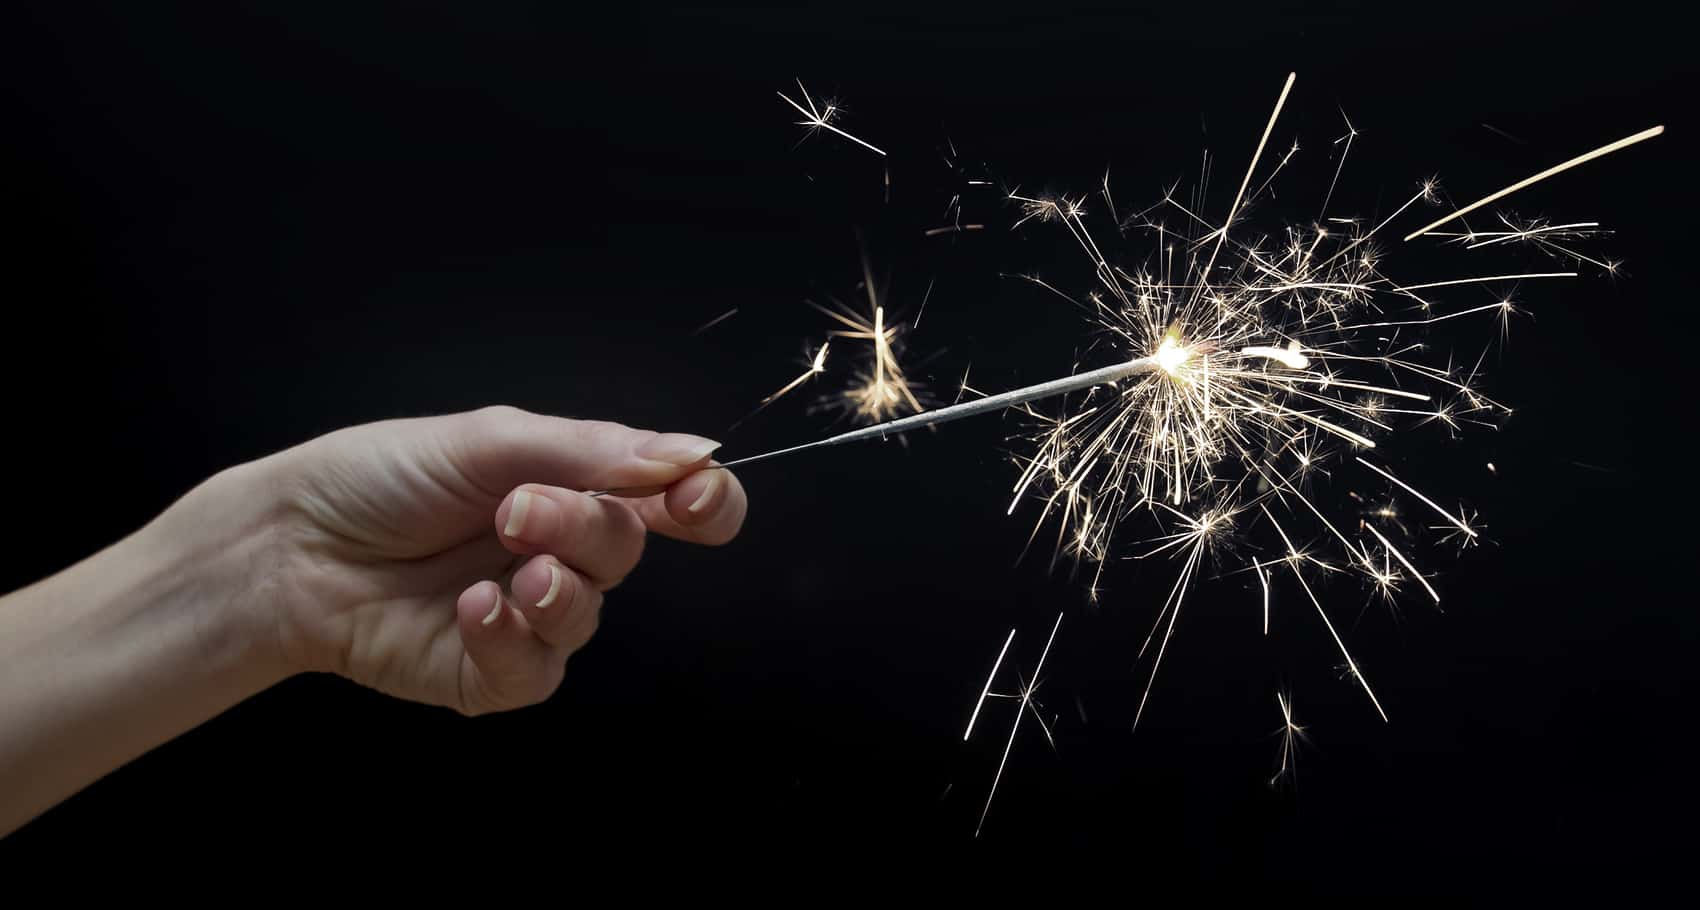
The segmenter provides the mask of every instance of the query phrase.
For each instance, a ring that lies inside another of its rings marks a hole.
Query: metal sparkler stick
[[[1133,375],[1160,369],[1157,356],[1147,356],[993,395],[860,428],[816,441],[746,457],[709,467],[724,469],[750,464],[812,449],[874,439],[883,439],[915,429],[934,426],[1000,410],[1017,405],[1123,379]],[[610,495],[618,490],[606,490],[590,494],[594,496]]]
[[[1157,369],[1159,363],[1155,357],[1144,357],[1129,361],[1012,390],[982,398],[875,424],[809,443],[742,458],[715,466],[723,469],[743,465],[811,449],[873,439],[883,439],[915,429],[933,426],[999,410],[1024,403],[1119,380],[1135,374]]]

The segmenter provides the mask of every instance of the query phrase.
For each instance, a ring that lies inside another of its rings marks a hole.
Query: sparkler
[[[1155,546],[1131,558],[1177,558],[1181,565],[1141,653],[1158,643],[1134,723],[1142,716],[1187,593],[1208,557],[1224,557],[1231,544],[1253,551],[1245,566],[1259,578],[1266,634],[1271,570],[1285,565],[1321,619],[1354,678],[1384,721],[1388,716],[1313,589],[1306,573],[1357,576],[1386,598],[1411,579],[1438,605],[1440,594],[1374,519],[1331,520],[1306,481],[1319,466],[1336,457],[1442,517],[1449,535],[1472,543],[1481,533],[1462,510],[1454,514],[1387,466],[1375,437],[1402,441],[1399,420],[1486,423],[1510,410],[1479,392],[1471,375],[1424,361],[1425,344],[1400,339],[1401,332],[1486,314],[1505,322],[1515,308],[1507,296],[1490,305],[1443,310],[1425,295],[1441,289],[1576,277],[1576,272],[1495,273],[1412,283],[1395,281],[1384,273],[1372,242],[1381,230],[1418,201],[1435,201],[1436,186],[1427,181],[1387,219],[1367,230],[1350,217],[1283,229],[1280,243],[1232,238],[1236,218],[1274,179],[1246,198],[1271,131],[1294,81],[1289,76],[1224,222],[1216,226],[1170,195],[1117,226],[1154,233],[1158,243],[1144,268],[1112,264],[1087,226],[1083,201],[1011,195],[1029,220],[1063,225],[1092,265],[1096,284],[1082,307],[1117,352],[1154,356],[1162,368],[1122,385],[1091,388],[1049,418],[1040,416],[1032,454],[1021,458],[1010,513],[1030,494],[1043,503],[1033,534],[1051,517],[1060,517],[1054,560],[1065,553],[1097,566],[1087,593],[1094,598],[1119,525],[1138,515],[1156,525]],[[1501,215],[1508,231],[1459,233],[1469,250],[1516,241],[1534,242],[1549,252],[1615,269],[1560,245],[1598,227],[1593,223],[1520,226]],[[1404,236],[1407,242],[1548,177],[1662,133],[1658,126],[1576,157],[1483,198]],[[1273,530],[1272,548],[1253,543],[1253,530]],[[1344,161],[1344,151],[1326,198],[1332,200]],[[1300,529],[1315,535],[1320,544],[1300,544]],[[1153,213],[1178,216],[1178,232]],[[1347,150],[1359,134],[1348,119]],[[1032,281],[1072,301],[1047,282]],[[1114,210],[1105,178],[1104,201]]]
[[[1031,497],[1041,503],[1029,544],[1049,520],[1059,520],[1052,558],[1095,566],[1086,594],[1095,601],[1122,526],[1137,516],[1157,530],[1130,559],[1168,558],[1180,564],[1139,655],[1156,648],[1133,723],[1137,730],[1189,592],[1200,577],[1250,571],[1257,576],[1264,633],[1268,634],[1271,589],[1291,575],[1345,660],[1345,670],[1384,721],[1389,717],[1310,582],[1313,576],[1356,579],[1369,594],[1391,602],[1406,584],[1417,586],[1438,609],[1442,597],[1412,556],[1416,542],[1396,502],[1409,501],[1443,519],[1438,529],[1467,546],[1481,537],[1472,512],[1448,509],[1381,451],[1408,439],[1411,424],[1488,425],[1511,410],[1480,391],[1478,372],[1436,362],[1410,333],[1492,319],[1505,331],[1516,308],[1509,293],[1480,306],[1444,305],[1441,299],[1469,289],[1578,277],[1575,271],[1513,272],[1501,270],[1404,283],[1385,273],[1378,236],[1414,206],[1439,202],[1438,185],[1430,179],[1378,224],[1327,214],[1359,130],[1349,121],[1317,221],[1254,236],[1241,221],[1298,151],[1296,142],[1250,195],[1262,157],[1297,76],[1289,74],[1226,215],[1218,225],[1169,193],[1148,209],[1115,220],[1118,236],[1141,231],[1156,238],[1141,266],[1111,260],[1087,223],[1086,200],[1009,195],[1027,222],[1062,226],[1091,263],[1094,285],[1083,302],[1032,275],[1028,280],[1081,307],[1113,353],[1110,365],[950,406],[891,419],[892,394],[902,395],[901,373],[878,379],[886,327],[876,301],[872,324],[850,321],[848,336],[876,343],[876,370],[861,414],[876,423],[820,440],[727,462],[728,468],[834,445],[889,437],[970,417],[1017,408],[1035,421],[1007,511]],[[1403,244],[1427,236],[1474,251],[1524,244],[1563,260],[1616,273],[1619,264],[1578,253],[1571,244],[1599,233],[1597,222],[1524,223],[1499,213],[1503,231],[1470,229],[1465,216],[1556,175],[1663,134],[1657,125],[1567,160],[1477,200],[1404,235]],[[1294,723],[1290,698],[1277,695],[1284,722],[1278,780],[1289,773],[1303,728]],[[1314,489],[1319,471],[1345,487],[1355,515],[1337,514]],[[1032,686],[1022,686],[1018,713],[991,789],[994,796],[1022,715],[1031,708]],[[1011,642],[1006,640],[963,737],[970,736]],[[808,125],[830,127],[810,101]],[[1349,486],[1360,481],[1386,492],[1365,496]],[[1060,403],[1049,417],[1033,406],[1049,399]],[[1115,213],[1106,173],[1101,196]],[[1436,231],[1457,220],[1463,230]]]
[[[892,437],[917,429],[927,428],[971,417],[1000,411],[1024,403],[1118,381],[1134,375],[1159,369],[1157,358],[1137,359],[1058,379],[863,427],[796,446],[745,457],[713,466],[719,468],[732,468],[824,447]]]
[[[1480,532],[1386,467],[1357,454],[1378,447],[1371,434],[1396,435],[1395,417],[1412,416],[1448,422],[1510,412],[1450,369],[1421,361],[1424,345],[1399,340],[1399,332],[1481,314],[1510,315],[1511,301],[1439,313],[1426,292],[1466,286],[1576,277],[1576,272],[1500,273],[1402,284],[1383,275],[1372,241],[1383,228],[1418,202],[1436,200],[1436,184],[1427,181],[1387,219],[1365,231],[1356,219],[1330,218],[1327,226],[1289,227],[1280,246],[1229,239],[1235,216],[1258,197],[1245,195],[1294,79],[1290,74],[1223,224],[1214,225],[1170,196],[1124,223],[1157,234],[1157,263],[1131,272],[1110,262],[1084,221],[1084,202],[1010,195],[1030,220],[1062,224],[1091,261],[1098,286],[1083,307],[1126,360],[1113,366],[890,422],[757,458],[877,437],[1082,391],[1036,438],[1036,453],[1026,459],[1010,510],[1030,491],[1044,485],[1042,517],[1060,513],[1073,528],[1058,548],[1102,560],[1115,527],[1133,513],[1145,513],[1171,530],[1146,557],[1173,550],[1187,555],[1178,584],[1162,612],[1172,629],[1187,586],[1201,559],[1242,515],[1261,516],[1282,540],[1281,554],[1255,563],[1261,582],[1269,584],[1263,568],[1287,564],[1307,592],[1301,567],[1356,573],[1385,590],[1403,580],[1374,555],[1391,556],[1438,604],[1439,596],[1406,554],[1371,522],[1361,519],[1351,540],[1301,488],[1301,481],[1340,446],[1360,465],[1438,514],[1468,539]],[[1404,236],[1407,242],[1539,181],[1662,133],[1657,126],[1581,155],[1485,197]],[[1470,249],[1525,239],[1582,261],[1597,262],[1556,244],[1598,226],[1591,222],[1520,227],[1505,219],[1509,231],[1463,233]],[[1269,509],[1269,504],[1320,523],[1340,549],[1335,563],[1299,548]],[[1156,208],[1173,209],[1184,226],[1178,233],[1152,217]],[[1388,300],[1405,303],[1409,318],[1385,318]],[[1373,702],[1375,697],[1336,634],[1349,666]],[[1344,152],[1327,193],[1331,200],[1344,164]],[[1347,120],[1346,152],[1359,132]],[[1178,243],[1188,250],[1178,265],[1173,254]],[[1414,403],[1411,407],[1389,407],[1390,398]],[[1106,177],[1103,195],[1113,209]]]
[[[741,464],[1018,407],[1043,422],[1030,456],[1023,456],[1010,512],[1031,492],[1043,503],[1034,532],[1050,517],[1062,517],[1056,551],[1098,564],[1087,593],[1096,597],[1110,543],[1121,523],[1139,513],[1157,521],[1157,546],[1135,557],[1181,556],[1181,569],[1146,646],[1162,631],[1145,694],[1149,694],[1187,592],[1205,560],[1258,525],[1276,533],[1275,552],[1248,561],[1262,588],[1265,619],[1273,567],[1286,566],[1317,612],[1377,713],[1386,714],[1305,576],[1307,571],[1355,575],[1386,595],[1410,580],[1438,605],[1441,596],[1391,536],[1392,526],[1361,516],[1356,526],[1334,521],[1304,487],[1313,470],[1335,458],[1441,516],[1449,530],[1469,541],[1480,535],[1467,514],[1450,512],[1379,458],[1367,459],[1381,437],[1399,438],[1398,421],[1490,424],[1509,409],[1476,390],[1476,378],[1423,360],[1425,345],[1402,339],[1400,333],[1485,314],[1506,321],[1515,310],[1509,298],[1474,308],[1440,308],[1430,297],[1447,289],[1577,277],[1579,272],[1509,272],[1406,283],[1384,276],[1374,242],[1380,231],[1419,202],[1436,202],[1436,185],[1425,181],[1395,212],[1367,231],[1357,218],[1327,218],[1312,226],[1287,226],[1279,243],[1238,240],[1236,220],[1273,181],[1273,174],[1248,196],[1263,152],[1295,80],[1289,75],[1222,225],[1213,224],[1171,195],[1118,226],[1154,232],[1157,252],[1143,268],[1112,264],[1085,221],[1085,201],[1011,195],[1027,221],[1061,224],[1093,264],[1096,287],[1082,306],[1120,356],[1116,364],[727,464]],[[1442,235],[1472,250],[1521,241],[1614,271],[1616,268],[1560,245],[1595,231],[1595,223],[1520,226],[1501,215],[1507,229]],[[1664,132],[1654,127],[1555,165],[1404,235],[1407,243],[1538,182]],[[1347,119],[1345,145],[1324,203],[1331,201],[1358,129]],[[1322,535],[1328,559],[1294,540],[1301,526]],[[1028,405],[1043,398],[1064,398],[1056,417],[1043,418]],[[1180,231],[1156,219],[1158,208],[1177,216]],[[1106,176],[1102,197],[1114,212]]]
[[[1572,271],[1481,275],[1405,284],[1384,276],[1371,240],[1418,201],[1436,201],[1437,185],[1428,180],[1391,215],[1366,232],[1354,218],[1326,218],[1345,229],[1288,227],[1279,247],[1228,240],[1235,217],[1274,181],[1245,196],[1296,75],[1290,73],[1223,225],[1215,226],[1170,195],[1123,224],[1156,232],[1160,254],[1156,266],[1130,272],[1108,260],[1085,222],[1084,202],[1011,195],[1029,220],[1062,223],[1091,261],[1099,285],[1084,308],[1128,360],[973,401],[882,422],[825,439],[727,463],[726,468],[822,447],[881,437],[1083,391],[1039,436],[1015,489],[1017,501],[1046,479],[1055,490],[1043,496],[1045,516],[1059,511],[1075,524],[1073,552],[1103,555],[1111,530],[1133,511],[1180,523],[1180,532],[1147,556],[1176,547],[1190,554],[1187,570],[1234,517],[1256,506],[1284,540],[1286,554],[1268,561],[1360,572],[1385,586],[1391,576],[1375,572],[1369,544],[1349,540],[1299,488],[1299,481],[1330,455],[1325,444],[1342,444],[1353,452],[1355,461],[1423,503],[1469,539],[1479,532],[1388,469],[1354,453],[1377,447],[1369,432],[1395,433],[1391,417],[1412,415],[1454,423],[1460,415],[1510,413],[1451,370],[1418,360],[1424,345],[1398,341],[1398,329],[1429,326],[1482,313],[1509,316],[1510,300],[1438,314],[1421,290],[1578,276]],[[837,334],[874,341],[877,365],[857,398],[863,415],[879,419],[900,399],[920,411],[896,368],[879,302],[871,324],[823,309],[850,328]],[[1343,566],[1305,555],[1277,524],[1267,504],[1304,506],[1343,547]],[[1448,235],[1476,248],[1519,240],[1615,269],[1557,245],[1557,240],[1587,236],[1595,222],[1519,227],[1501,215],[1509,230]],[[1595,149],[1482,198],[1405,236],[1407,242],[1537,182],[1664,132],[1660,125]],[[1360,528],[1439,598],[1403,554],[1366,520]],[[1388,297],[1406,300],[1412,318],[1378,319]],[[1174,231],[1150,215],[1157,208],[1173,209],[1191,230]],[[1426,404],[1427,408],[1390,408],[1389,397]],[[1189,249],[1178,273],[1173,254],[1178,242]],[[1332,199],[1344,162],[1344,152],[1326,197]],[[1427,384],[1427,393],[1404,389],[1400,381]],[[1346,153],[1359,133],[1347,120]],[[1211,252],[1201,267],[1197,251],[1207,244]],[[1230,259],[1218,270],[1215,262],[1226,248]],[[1113,209],[1106,176],[1102,196]]]

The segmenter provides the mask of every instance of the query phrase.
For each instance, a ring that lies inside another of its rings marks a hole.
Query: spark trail
[[[882,156],[887,155],[884,151],[834,125],[830,122],[838,112],[838,107],[828,102],[824,108],[818,108],[806,89],[799,80],[798,86],[806,104],[800,104],[783,93],[776,93],[782,99],[806,118],[797,124],[814,129],[826,129],[842,137]]]

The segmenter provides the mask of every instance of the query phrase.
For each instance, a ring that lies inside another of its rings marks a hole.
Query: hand
[[[715,443],[699,437],[639,430],[612,423],[554,418],[498,407],[446,417],[389,421],[337,431],[275,457],[256,475],[275,498],[271,538],[273,575],[255,606],[275,619],[277,653],[287,670],[333,672],[388,694],[473,715],[525,706],[546,699],[560,685],[566,660],[596,631],[604,596],[638,565],[649,532],[706,545],[723,545],[738,533],[747,509],[745,492],[730,471],[709,467]],[[596,490],[617,490],[620,495],[590,496]]]
[[[736,477],[708,460],[715,444],[699,437],[651,432],[609,423],[550,418],[500,406],[452,416],[373,423],[340,431],[211,477],[139,530],[46,579],[0,597],[0,837],[123,764],[293,674],[330,671],[395,696],[480,715],[545,700],[560,685],[566,661],[595,631],[604,596],[637,565],[650,531],[711,546],[726,543],[739,532],[748,504]]]

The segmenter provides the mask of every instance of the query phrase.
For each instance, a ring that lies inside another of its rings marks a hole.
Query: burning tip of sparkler
[[[1178,377],[1181,369],[1193,355],[1191,349],[1181,343],[1176,335],[1170,334],[1164,337],[1154,355],[1161,369],[1172,377]]]

